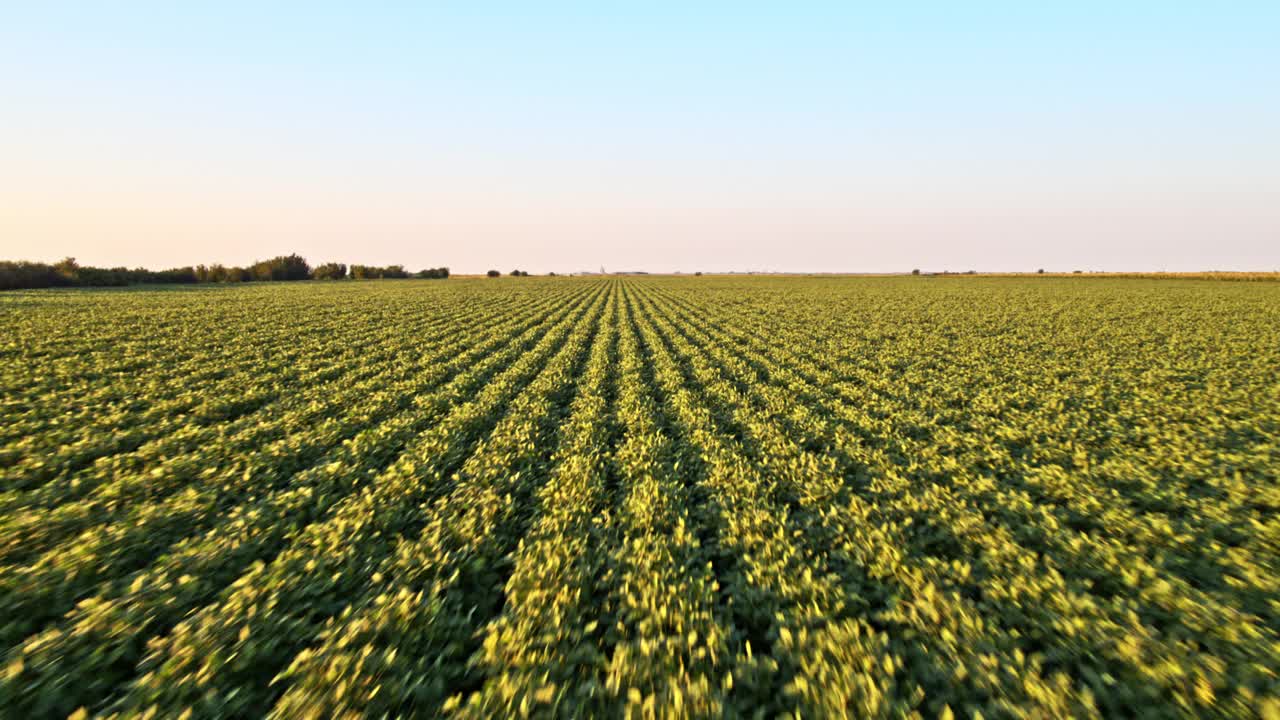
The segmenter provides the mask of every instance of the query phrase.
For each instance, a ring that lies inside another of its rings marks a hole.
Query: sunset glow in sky
[[[163,267],[208,262],[236,264],[291,251],[321,261],[452,267],[457,272],[524,269],[866,271],[977,270],[1280,270],[1280,2],[907,3],[209,3],[10,3],[0,11],[0,259],[53,260],[70,254],[86,264]]]

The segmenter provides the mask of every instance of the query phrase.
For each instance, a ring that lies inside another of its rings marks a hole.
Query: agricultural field
[[[0,709],[2,717],[260,717],[508,716],[1203,717],[1280,717],[1280,285],[1171,279],[594,277],[356,282],[13,292],[0,295]]]

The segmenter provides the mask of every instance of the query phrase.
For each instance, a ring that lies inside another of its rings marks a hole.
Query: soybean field
[[[1280,284],[1128,279],[591,276],[25,291],[0,296],[0,717],[294,718],[444,716],[1035,718],[1092,717],[1280,717]]]

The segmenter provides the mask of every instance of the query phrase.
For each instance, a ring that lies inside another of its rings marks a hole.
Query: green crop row
[[[0,300],[0,717],[834,717],[951,718],[1165,717],[1280,718],[1280,288],[1271,284],[1051,278],[592,278],[13,292]]]

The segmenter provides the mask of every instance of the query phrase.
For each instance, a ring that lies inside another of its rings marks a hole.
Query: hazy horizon
[[[356,9],[326,3],[261,6],[237,1],[201,8],[140,1],[124,7],[54,2],[14,6],[0,14],[0,259],[54,260],[70,255],[87,265],[167,267],[217,262],[234,266],[293,251],[317,262],[448,266],[458,273],[585,270],[841,272],[1099,270],[1280,270],[1280,100],[1269,87],[1280,70],[1280,4],[1247,1],[1230,5],[1085,2],[1053,8],[1007,3],[924,3],[856,9],[826,2],[787,10],[726,4],[575,9],[566,4],[444,9],[394,3]]]

